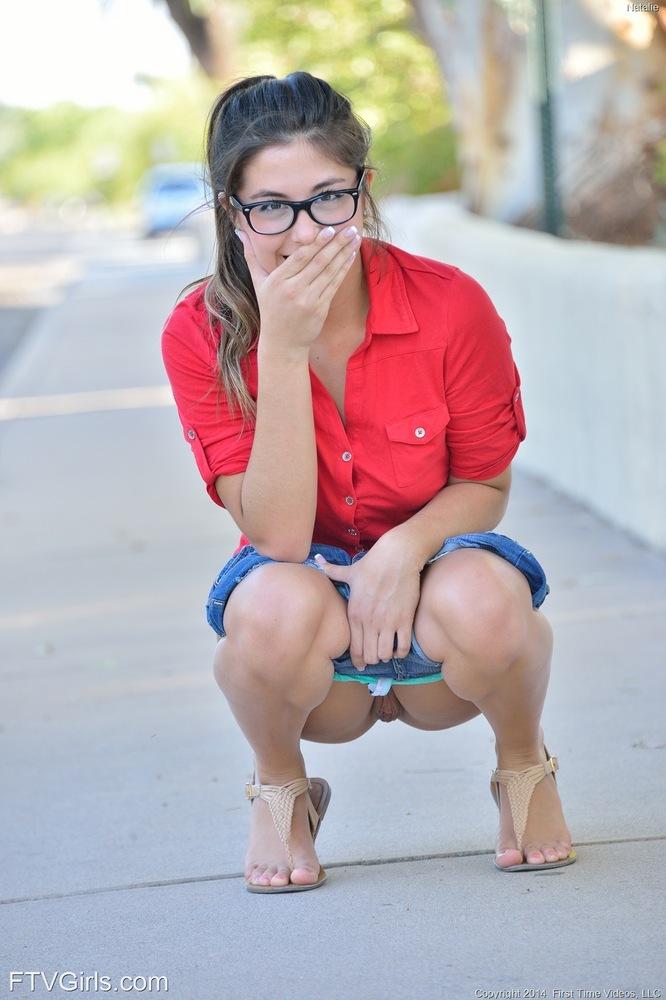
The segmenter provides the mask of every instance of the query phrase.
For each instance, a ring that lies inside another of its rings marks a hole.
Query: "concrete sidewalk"
[[[333,797],[316,846],[330,879],[319,891],[266,898],[245,892],[241,874],[249,818],[243,785],[251,776],[252,755],[211,675],[215,638],[203,617],[207,588],[237,542],[238,532],[227,514],[209,502],[173,409],[147,392],[129,408],[121,390],[165,385],[158,344],[161,326],[181,287],[202,271],[176,264],[135,271],[99,267],[40,321],[5,373],[0,396],[14,398],[118,389],[117,405],[99,410],[91,398],[79,411],[0,422],[1,520],[6,571],[2,610],[4,721],[0,735],[6,808],[2,873],[2,990],[14,998],[52,995],[39,977],[33,993],[26,978],[9,993],[9,971],[71,972],[83,976],[165,976],[175,1000],[231,998],[472,998],[484,996],[580,996],[577,990],[666,991],[663,945],[665,839],[664,752],[666,561],[525,474],[517,473],[509,512],[499,529],[533,550],[547,570],[552,592],[543,607],[555,630],[555,655],[543,722],[549,750],[560,758],[558,780],[579,863],[551,872],[503,875],[491,863],[498,816],[487,785],[494,762],[492,731],[482,717],[453,730],[432,733],[380,722],[359,741],[340,745],[302,743],[309,774],[327,777]]]

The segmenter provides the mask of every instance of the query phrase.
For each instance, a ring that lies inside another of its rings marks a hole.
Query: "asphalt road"
[[[144,239],[130,214],[120,217],[102,215],[73,222],[64,222],[55,214],[0,207],[0,374],[32,325],[45,310],[61,302],[70,286],[96,275],[127,272],[128,278],[139,273],[146,277],[153,271],[199,259],[204,267],[206,250],[200,229],[152,239]]]

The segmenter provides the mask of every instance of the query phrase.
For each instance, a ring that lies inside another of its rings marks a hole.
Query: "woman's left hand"
[[[411,557],[405,544],[379,539],[361,560],[349,566],[338,566],[316,557],[317,563],[330,579],[350,584],[350,591],[347,612],[351,632],[350,653],[352,664],[359,670],[364,670],[366,666],[406,656],[410,650],[413,622],[420,596],[420,568]],[[397,632],[397,648],[394,642]]]

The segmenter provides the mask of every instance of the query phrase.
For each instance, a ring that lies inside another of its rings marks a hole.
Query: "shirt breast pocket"
[[[402,488],[418,482],[425,486],[432,484],[436,490],[438,483],[445,484],[447,469],[447,452],[444,432],[450,418],[447,403],[442,403],[435,407],[423,410],[387,424],[386,429],[396,482]]]

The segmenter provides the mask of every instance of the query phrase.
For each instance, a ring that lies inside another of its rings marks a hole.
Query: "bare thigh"
[[[525,608],[531,607],[529,588],[522,573],[496,554],[472,549],[454,551],[426,567],[421,574],[421,595],[414,621],[415,634],[425,653],[431,658],[444,663],[443,670],[446,674],[447,649],[451,651],[450,642],[446,636],[446,625],[454,621],[460,604],[481,609],[495,602],[501,584],[519,599]],[[396,696],[405,710],[401,721],[416,728],[428,730],[446,729],[468,721],[480,714],[480,709],[472,702],[461,698],[452,692],[444,679],[421,686],[396,687]],[[483,612],[479,610],[479,622]],[[430,645],[439,641],[439,646]]]
[[[480,711],[474,703],[461,699],[452,692],[444,680],[440,680],[421,685],[394,685],[392,689],[402,708],[400,720],[404,723],[418,729],[430,731],[441,730],[457,726],[479,715]]]
[[[325,700],[310,713],[302,733],[302,738],[313,742],[334,743],[347,742],[358,738],[366,732],[374,725],[378,718],[374,711],[375,705],[365,683],[334,681]]]
[[[349,647],[350,635],[346,603],[330,580],[314,568],[295,563],[268,563],[257,567],[235,587],[228,599],[224,614],[224,628],[230,638],[242,631],[248,621],[257,618],[257,609],[261,609],[261,615],[273,646],[282,634],[292,634],[298,622],[298,609],[315,605],[322,609],[317,618],[319,624],[304,641],[310,639],[330,662],[331,686],[325,699],[310,712],[301,734],[302,738],[315,742],[336,743],[354,740],[370,729],[377,720],[366,684],[334,682],[332,659],[342,654]],[[289,616],[290,627],[281,633],[279,615]],[[270,670],[270,656],[265,666]]]

